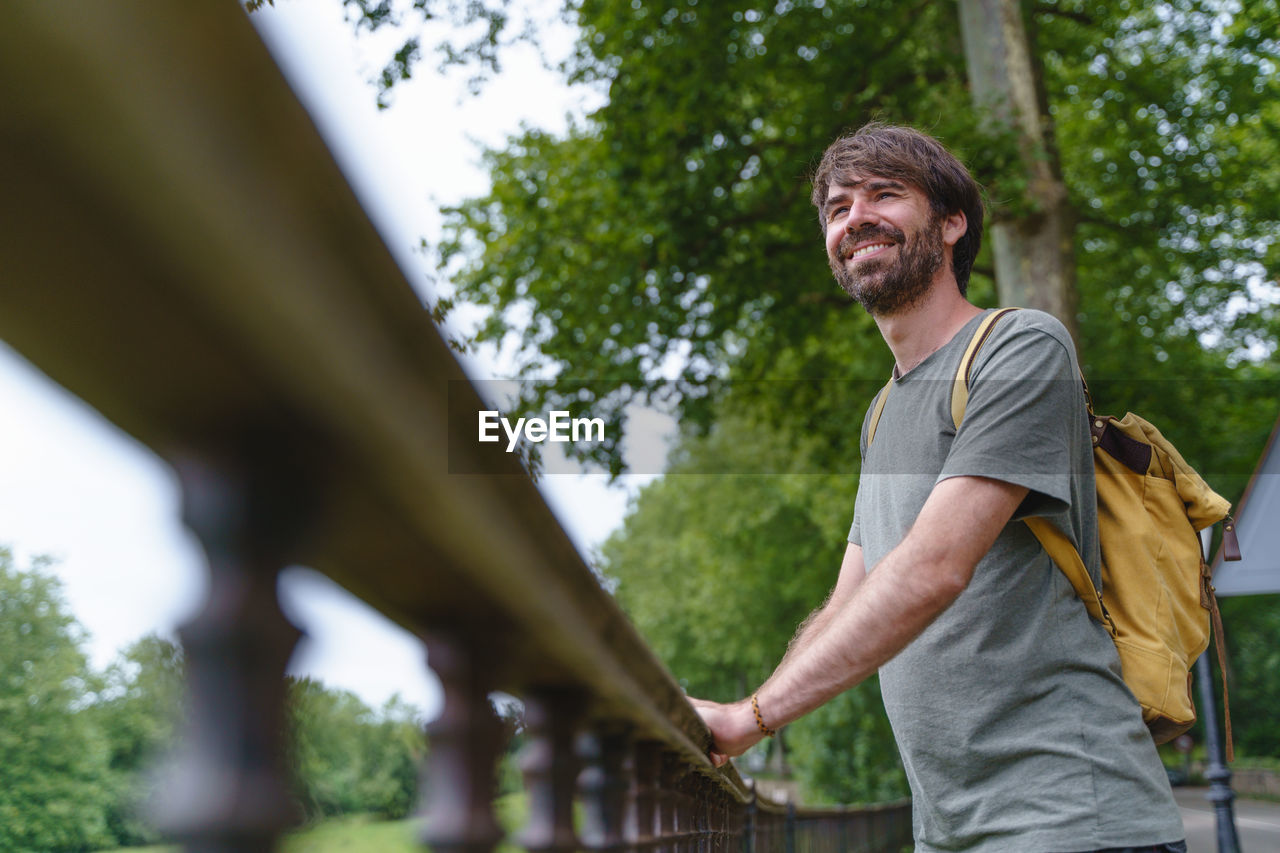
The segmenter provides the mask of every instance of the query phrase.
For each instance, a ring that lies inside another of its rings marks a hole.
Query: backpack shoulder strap
[[[893,383],[892,376],[877,396],[871,413],[868,420],[867,441],[867,446],[869,447],[874,437],[878,423],[885,405],[887,397],[891,390]]]
[[[958,368],[952,390],[951,407],[953,424],[957,430],[963,419],[967,404],[971,371],[979,351],[992,332],[997,321],[1007,314],[1020,309],[1014,308],[1005,308],[993,312],[984,318],[972,337]]]
[[[1046,518],[1037,516],[1022,519],[1056,565],[1068,579],[1077,595],[1082,601],[1091,617],[1106,626],[1114,638],[1117,629],[1103,602],[1101,593],[1094,583],[1078,551],[1065,535]]]

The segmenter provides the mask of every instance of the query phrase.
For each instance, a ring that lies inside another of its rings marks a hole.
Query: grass
[[[284,853],[420,853],[424,849],[415,839],[423,821],[419,818],[383,822],[366,814],[331,819],[287,834],[278,847]],[[527,805],[523,795],[502,796],[495,804],[500,824],[510,833],[524,824],[527,814]],[[119,848],[109,853],[179,853],[181,848],[174,844],[141,847]],[[507,841],[497,847],[498,853],[515,853],[518,849]]]
[[[389,853],[407,853],[423,849],[415,843],[414,837],[420,826],[420,820],[377,821],[367,816],[353,816],[326,821],[302,831],[286,836],[278,848],[286,853],[337,853],[341,851],[385,851]]]

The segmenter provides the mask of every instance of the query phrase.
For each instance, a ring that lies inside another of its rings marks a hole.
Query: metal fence
[[[208,556],[209,592],[202,610],[179,631],[187,660],[189,709],[182,746],[157,808],[167,829],[191,851],[266,851],[295,820],[284,758],[282,676],[300,633],[282,614],[275,593],[280,570],[301,563],[325,573],[419,637],[444,690],[444,713],[429,726],[422,841],[437,851],[489,851],[503,837],[493,811],[495,769],[504,742],[488,696],[499,689],[525,701],[528,746],[521,760],[531,815],[515,841],[528,850],[898,851],[910,838],[908,803],[860,809],[800,810],[758,799],[733,769],[714,770],[705,756],[709,735],[673,680],[595,579],[520,466],[506,454],[449,440],[482,404],[359,205],[324,144],[234,0],[154,5],[107,1],[93,3],[23,3],[10,8],[0,35],[0,177],[6,189],[0,233],[0,338],[174,466],[182,486],[184,517]]]

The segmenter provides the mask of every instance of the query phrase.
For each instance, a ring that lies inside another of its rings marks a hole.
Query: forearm
[[[1026,493],[1027,489],[991,479],[966,477],[939,482],[902,542],[880,561],[839,609],[828,608],[828,621],[809,643],[788,656],[756,693],[765,723],[775,729],[805,714],[874,673],[931,624],[965,589],[979,560],[985,554]]]
[[[924,589],[917,572],[903,571],[913,559],[921,559],[905,541],[852,590],[835,590],[825,606],[805,623],[782,662],[756,693],[764,723],[775,730],[809,712],[867,676],[909,642],[955,597]],[[713,732],[716,746],[711,757],[718,763],[727,755],[737,755],[766,736],[758,726],[749,698],[726,706],[695,699],[695,705]]]
[[[958,597],[968,579],[963,566],[955,567],[944,564],[949,555],[932,553],[909,538],[883,559],[863,582],[852,599],[839,609],[824,608],[794,644],[772,675],[755,693],[768,726],[775,729],[808,713],[845,690],[866,679],[911,642]]]
[[[981,477],[956,477],[937,484],[905,538],[868,574],[863,569],[861,548],[851,545],[835,589],[829,601],[803,626],[782,662],[756,693],[764,723],[774,730],[800,717],[872,674],[911,642],[964,591],[981,557],[987,552],[1027,492],[1026,488]],[[694,703],[716,739],[712,758],[722,763],[726,755],[737,755],[762,738],[748,699],[728,705],[698,701]]]

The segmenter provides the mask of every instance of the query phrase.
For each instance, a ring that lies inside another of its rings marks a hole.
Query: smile
[[[861,247],[851,253],[848,257],[849,260],[857,259],[873,253],[893,245],[890,243],[877,243]]]

